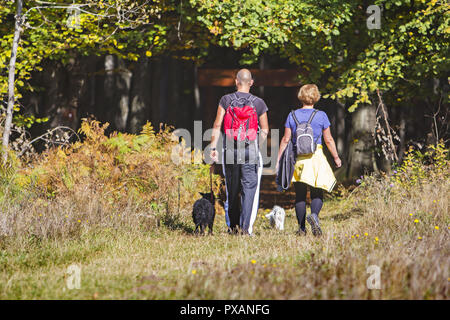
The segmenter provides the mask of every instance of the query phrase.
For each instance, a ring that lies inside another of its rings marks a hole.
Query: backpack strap
[[[310,124],[311,124],[312,121],[314,117],[319,110],[315,109],[314,110],[311,115],[307,123]]]
[[[255,101],[257,97],[253,95],[250,94],[250,97],[247,98],[250,103],[251,107],[255,108],[254,105],[254,101]]]
[[[297,127],[301,124],[300,123],[295,115],[295,110],[292,110],[291,113],[294,120],[296,124],[296,128]]]
[[[231,95],[230,93],[230,103],[229,103],[231,107],[233,107],[233,103],[234,101],[238,101],[239,99],[236,93],[232,93]]]

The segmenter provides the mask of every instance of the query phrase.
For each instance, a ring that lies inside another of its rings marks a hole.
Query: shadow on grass
[[[363,216],[363,212],[361,209],[357,208],[352,210],[351,210],[341,213],[337,213],[333,215],[330,215],[323,217],[323,220],[327,220],[339,222],[347,220],[353,217],[361,217]]]
[[[180,230],[187,234],[189,234],[193,235],[194,233],[194,229],[181,220],[179,215],[167,213],[163,216],[161,220],[162,224],[168,228],[169,229],[174,231],[176,230]]]

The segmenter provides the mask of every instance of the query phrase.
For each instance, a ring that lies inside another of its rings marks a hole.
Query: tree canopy
[[[264,53],[280,55],[299,67],[302,75],[301,81],[319,83],[329,98],[348,100],[351,112],[361,103],[370,103],[377,89],[386,94],[387,103],[395,104],[409,99],[419,92],[428,88],[428,82],[434,78],[447,78],[449,67],[448,57],[449,47],[449,5],[447,1],[403,0],[378,0],[373,3],[381,8],[381,28],[369,30],[366,25],[368,15],[365,10],[372,3],[353,0],[248,0],[244,1],[226,0],[170,0],[140,1],[122,0],[102,1],[86,0],[70,2],[62,0],[43,1],[33,0],[24,2],[24,21],[16,68],[16,99],[20,99],[24,90],[35,90],[27,83],[33,71],[43,71],[42,62],[46,59],[54,59],[66,62],[76,54],[113,54],[131,60],[137,60],[142,56],[150,57],[167,52],[184,59],[194,59],[200,64],[211,46],[230,47],[241,53],[241,64],[246,65],[254,64]],[[7,88],[7,68],[13,39],[15,0],[5,0],[0,5],[0,95],[4,98]]]

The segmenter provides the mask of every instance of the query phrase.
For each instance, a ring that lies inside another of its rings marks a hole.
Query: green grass
[[[448,262],[449,250],[448,184],[432,191],[427,202],[420,202],[421,210],[417,210],[415,201],[401,204],[401,200],[386,203],[375,194],[371,202],[357,208],[350,200],[327,200],[320,215],[324,233],[321,238],[314,238],[310,231],[306,237],[296,237],[297,223],[293,210],[288,210],[284,232],[270,229],[261,209],[255,222],[255,237],[227,235],[223,216],[216,216],[214,236],[194,236],[189,232],[194,227],[187,208],[179,217],[163,219],[159,227],[143,228],[132,221],[124,225],[83,229],[75,236],[41,238],[28,236],[3,237],[0,254],[0,299],[343,299],[447,299],[449,286]],[[368,265],[378,265],[381,269],[381,290],[367,290]],[[76,263],[81,269],[81,288],[69,290],[66,285],[68,267]],[[418,215],[421,222],[413,223]],[[432,199],[441,199],[436,204]],[[413,211],[415,216],[408,216]]]

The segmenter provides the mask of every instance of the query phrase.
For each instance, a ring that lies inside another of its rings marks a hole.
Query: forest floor
[[[234,236],[227,233],[224,216],[217,215],[213,235],[194,236],[192,232],[194,226],[189,215],[190,207],[183,210],[184,214],[166,216],[159,227],[146,231],[136,229],[132,227],[116,229],[110,228],[82,233],[77,239],[50,239],[3,245],[0,255],[0,299],[436,299],[449,299],[449,226],[447,185],[429,191],[419,211],[416,203],[387,203],[381,198],[359,208],[348,200],[327,198],[320,216],[324,235],[318,239],[312,235],[308,225],[308,236],[300,237],[294,234],[298,227],[293,208],[287,210],[284,231],[272,229],[264,216],[269,209],[261,208],[254,226],[254,237]],[[74,277],[69,267],[74,265],[79,268],[80,289],[68,289]],[[377,269],[380,281],[377,289]]]

